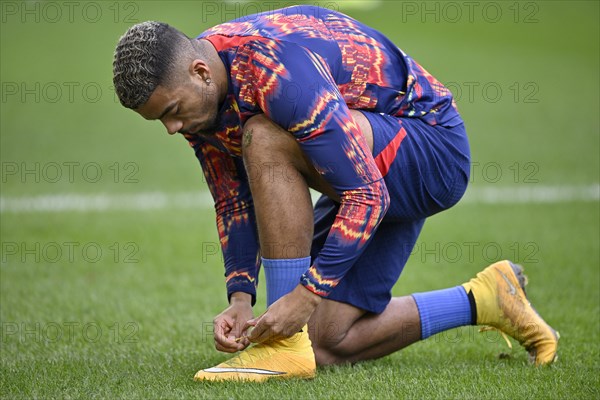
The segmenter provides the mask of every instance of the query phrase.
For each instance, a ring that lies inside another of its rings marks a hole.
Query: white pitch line
[[[213,201],[209,192],[198,191],[194,192],[146,192],[134,194],[52,194],[33,196],[0,196],[0,213],[77,212],[136,211],[141,211],[171,209],[200,209],[207,210],[213,208]],[[469,188],[465,196],[459,204],[529,204],[552,203],[585,202],[598,202],[600,198],[600,184],[578,186],[546,186],[538,185],[507,187],[486,186]]]
[[[99,212],[124,210],[131,211],[142,211],[168,209],[191,209],[196,208],[207,209],[213,207],[213,201],[209,192],[181,192],[177,193],[157,192],[148,192],[133,194],[60,194],[34,196],[8,197],[4,196],[0,197],[0,213],[23,213],[46,212]]]
[[[480,187],[472,187],[468,189],[464,197],[459,203],[482,204],[517,204],[521,203],[526,204],[553,203],[582,202],[596,202],[600,200],[600,184],[596,184],[577,186],[564,186],[560,185],[552,186],[547,186],[534,184],[510,187],[502,186],[498,187],[489,185]]]

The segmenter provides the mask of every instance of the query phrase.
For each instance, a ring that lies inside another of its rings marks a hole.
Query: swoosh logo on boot
[[[214,373],[229,373],[227,372],[246,373],[259,374],[268,375],[278,375],[287,374],[284,372],[274,371],[270,370],[251,368],[227,368],[211,367],[213,368],[204,369],[203,372]]]

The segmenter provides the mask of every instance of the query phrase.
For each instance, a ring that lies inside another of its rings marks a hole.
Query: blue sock
[[[419,311],[421,323],[421,338],[425,339],[440,332],[450,329],[471,324],[471,306],[467,294],[462,286],[457,286],[452,288],[421,293],[416,293],[412,295],[417,305]]]
[[[300,279],[303,273],[309,270],[311,258],[306,256],[305,258],[287,259],[268,259],[262,258],[262,263],[264,267],[267,291],[267,308],[280,298],[289,293],[300,283]]]

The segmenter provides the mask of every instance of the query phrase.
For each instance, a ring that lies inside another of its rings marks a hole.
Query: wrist
[[[246,304],[250,306],[251,306],[252,300],[252,295],[249,294],[244,292],[235,292],[231,294],[230,299],[230,305],[237,304]]]
[[[320,296],[311,291],[303,285],[299,284],[294,290],[295,291],[302,297],[303,301],[304,301],[309,304],[315,308],[319,305],[322,299]]]

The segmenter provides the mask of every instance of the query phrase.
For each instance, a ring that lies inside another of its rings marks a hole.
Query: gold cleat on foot
[[[261,382],[271,379],[286,379],[295,378],[310,379],[316,376],[316,366],[314,354],[308,334],[306,325],[302,331],[287,339],[270,341],[254,345],[241,352],[233,358],[214,367],[201,370],[195,374],[194,380],[201,381],[250,381]]]
[[[514,338],[529,352],[530,361],[538,365],[545,365],[553,362],[557,359],[558,333],[544,321],[531,305],[525,293],[526,278],[522,267],[506,260],[492,264],[463,286],[468,294],[470,290],[474,297],[477,310],[477,325],[489,325]]]

